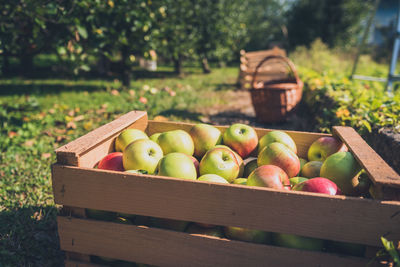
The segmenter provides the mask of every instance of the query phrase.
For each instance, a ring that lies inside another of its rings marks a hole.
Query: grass
[[[59,249],[55,218],[58,210],[54,203],[51,184],[50,166],[55,160],[54,149],[102,125],[131,110],[147,110],[150,120],[162,116],[172,120],[189,121],[202,121],[202,114],[196,111],[201,108],[224,104],[223,96],[226,91],[234,88],[237,76],[237,68],[215,69],[212,74],[202,75],[200,69],[192,68],[190,74],[182,78],[166,75],[170,69],[163,69],[155,79],[142,79],[133,81],[130,88],[123,88],[118,80],[111,81],[103,80],[66,80],[52,79],[36,80],[4,79],[0,81],[0,266],[59,266],[63,264],[63,254]]]

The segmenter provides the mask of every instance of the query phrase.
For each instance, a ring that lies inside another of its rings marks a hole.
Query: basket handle
[[[301,83],[301,81],[298,75],[297,70],[294,64],[289,58],[279,55],[269,55],[271,56],[266,56],[257,66],[253,75],[252,83],[252,88],[255,89],[257,88],[255,83],[259,68],[267,61],[274,59],[279,59],[286,63],[287,65],[293,73],[295,77],[296,81],[296,82],[299,86]]]

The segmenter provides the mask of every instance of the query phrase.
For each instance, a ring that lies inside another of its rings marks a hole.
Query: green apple
[[[233,182],[233,184],[247,185],[247,178],[236,178]]]
[[[199,171],[200,169],[200,175],[209,174],[216,174],[222,177],[231,183],[235,179],[238,177],[239,171],[240,169],[234,153],[228,149],[220,147],[216,147],[208,151],[204,156],[200,162]]]
[[[352,191],[352,195],[355,196],[366,196],[368,193],[369,189],[372,184],[372,182],[368,176],[368,175],[364,169],[363,168],[352,180],[352,187],[353,187]]]
[[[248,160],[246,159],[244,168],[243,177],[248,177],[252,171],[253,172],[258,166],[257,162],[257,158],[251,158],[251,160]]]
[[[301,176],[308,178],[320,177],[320,170],[323,163],[319,161],[308,161],[303,167],[300,172]]]
[[[245,158],[251,154],[257,147],[258,143],[258,137],[256,132],[253,128],[249,126],[244,124],[237,123],[232,125],[227,129],[225,131],[223,135],[223,143],[231,148],[236,152],[243,158]]]
[[[177,152],[173,152],[168,154],[161,159],[159,163],[158,170],[158,174],[164,176],[168,176],[172,177],[185,179],[196,180],[197,176],[197,172],[194,164],[191,158],[186,154]]]
[[[275,142],[267,145],[259,154],[257,164],[258,162],[258,166],[267,165],[275,165],[281,168],[288,174],[289,178],[294,177],[299,174],[300,168],[300,161],[297,155],[290,149],[282,143]]]
[[[243,176],[245,164],[244,161],[241,156],[232,149],[229,147],[225,145],[218,145],[214,147],[222,147],[228,149],[234,153],[232,154],[234,154],[237,161],[239,165],[239,172],[238,177],[242,177]]]
[[[85,209],[86,216],[91,219],[107,221],[111,221],[115,219],[116,218],[116,214],[117,213],[108,211],[91,209]]]
[[[249,176],[247,180],[247,185],[252,186],[258,186],[279,189],[284,189],[284,185],[290,185],[289,179],[285,171],[279,167],[274,165],[262,165],[253,171]]]
[[[180,130],[175,130],[164,132],[158,137],[158,143],[162,149],[164,153],[164,155],[175,152],[185,153],[186,154],[192,156],[194,152],[194,145],[193,141],[191,137],[186,131],[182,130],[178,129]]]
[[[151,225],[158,228],[167,229],[182,232],[184,232],[187,227],[189,223],[190,222],[184,221],[171,219],[163,218],[159,218],[153,217],[155,218],[151,218]]]
[[[321,239],[319,239],[308,237],[294,235],[290,234],[274,233],[272,235],[274,244],[279,246],[291,248],[301,249],[305,250],[320,251],[324,250],[325,246],[325,241]]]
[[[207,227],[202,227],[197,224],[192,224],[187,228],[186,232],[191,234],[195,234],[211,236],[220,238],[224,238],[224,235],[222,231],[219,226]]]
[[[158,144],[148,139],[141,139],[133,142],[126,147],[123,153],[123,165],[126,170],[144,170],[153,175],[155,171],[160,160],[163,156],[163,152]]]
[[[265,244],[270,243],[271,239],[271,233],[269,232],[262,231],[258,230],[248,229],[239,227],[227,226],[229,227],[224,227],[224,232],[226,237],[230,239],[243,241],[256,243]]]
[[[308,161],[306,159],[299,157],[300,163],[300,173],[301,171],[301,170],[303,167]]]
[[[350,152],[338,152],[331,155],[326,159],[322,165],[320,173],[321,177],[327,178],[334,182],[341,190],[343,194],[348,195],[353,194],[353,189],[352,180],[361,170],[360,166],[354,157]]]
[[[308,150],[308,160],[311,161],[320,161],[322,162],[326,160],[326,158],[333,154],[337,152],[344,152],[348,150],[345,144],[336,138],[328,136],[326,137],[321,137],[312,143]]]
[[[217,145],[221,143],[222,139],[222,135],[220,130],[213,126],[208,124],[196,124],[190,129],[189,133],[193,140],[194,146],[194,156],[200,159],[203,157],[206,152]]]
[[[118,152],[123,152],[126,147],[131,143],[137,140],[142,139],[148,139],[148,138],[147,134],[140,130],[136,129],[127,129],[122,131],[116,139],[115,142],[115,150]]]
[[[258,148],[258,153],[260,153],[264,147],[265,147],[269,144],[276,142],[283,144],[293,151],[295,153],[297,153],[297,148],[295,143],[293,139],[286,133],[282,131],[276,130],[277,131],[272,131],[260,138]]]
[[[157,143],[158,143],[158,139],[161,134],[162,133],[155,133],[149,137],[149,139]]]
[[[302,177],[293,177],[289,179],[291,187],[293,187],[298,184],[308,180],[308,178]]]
[[[201,176],[196,180],[203,181],[211,182],[222,183],[229,183],[226,179],[218,175],[214,174],[205,174]]]

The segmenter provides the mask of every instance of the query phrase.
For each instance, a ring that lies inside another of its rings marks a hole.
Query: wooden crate
[[[396,241],[400,240],[400,203],[399,199],[400,178],[362,139],[351,127],[334,127],[334,135],[342,139],[364,167],[383,196],[393,200],[376,200],[342,196],[331,196],[313,193],[282,191],[266,188],[204,182],[149,175],[141,175],[96,169],[92,168],[99,160],[112,150],[115,137],[125,128],[135,128],[143,130],[150,134],[176,129],[189,130],[193,124],[149,121],[145,112],[132,111],[56,150],[58,162],[52,166],[52,174],[55,202],[64,207],[57,219],[61,250],[66,251],[66,266],[98,266],[90,262],[90,255],[94,255],[161,266],[366,266],[375,253],[375,249],[381,247],[380,236]],[[365,258],[322,252],[300,250],[185,233],[148,227],[93,220],[85,217],[86,208],[204,223],[226,226],[235,226],[274,232],[294,234],[324,239],[363,244],[369,248]],[[316,139],[327,134],[287,131],[297,144],[299,156],[305,157],[309,146]],[[260,137],[271,130],[255,129]],[[222,132],[227,126],[217,126]]]

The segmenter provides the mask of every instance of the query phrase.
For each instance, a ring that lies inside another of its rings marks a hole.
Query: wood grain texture
[[[75,166],[93,167],[100,159],[113,150],[113,142],[117,135],[123,130],[127,128],[134,127],[138,129],[145,130],[147,126],[147,113],[143,111],[132,111],[115,120],[100,127],[77,139],[61,147],[56,150],[57,162],[68,165]]]
[[[65,263],[65,267],[105,267],[108,265],[101,265],[93,263],[88,262],[84,262],[73,260],[66,260]]]
[[[60,234],[60,244],[62,249],[68,251],[78,251],[88,254],[144,263],[160,266],[336,266],[366,266],[368,259],[337,255],[328,253],[306,251],[270,246],[196,235],[153,228],[90,220],[58,217],[58,226]]]
[[[307,154],[309,146],[316,140],[321,137],[326,136],[332,136],[328,134],[306,132],[296,131],[283,131],[292,137],[296,144],[298,152],[298,156],[307,159]],[[190,130],[195,124],[190,123],[172,122],[165,122],[151,121],[151,119],[148,123],[147,133],[150,135],[159,132],[163,132],[172,130],[181,129],[189,132]],[[259,139],[260,138],[269,132],[275,130],[273,129],[254,128],[257,133]],[[214,126],[217,128],[223,133],[229,126]]]
[[[375,246],[382,246],[379,236],[384,236],[390,240],[400,240],[400,202],[390,201],[381,201],[341,196],[333,196],[303,192],[293,192],[281,191],[265,188],[236,185],[227,185],[156,176],[132,174],[110,171],[72,167],[59,165],[53,165],[53,185],[56,204],[127,213],[220,225],[228,225],[274,232],[286,233]]]
[[[340,126],[334,126],[333,129],[333,134],[338,137],[346,144],[357,160],[363,167],[369,175],[373,182],[380,185],[384,186],[397,187],[400,191],[400,176],[367,144],[353,128]]]

